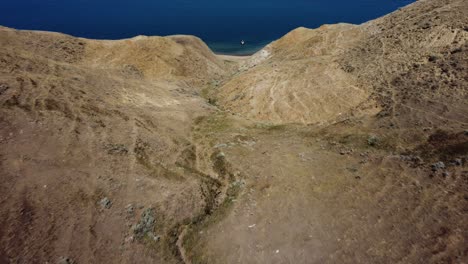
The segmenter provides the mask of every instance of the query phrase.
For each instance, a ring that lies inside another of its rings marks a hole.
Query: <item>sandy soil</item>
[[[238,62],[242,62],[249,59],[252,56],[240,56],[224,55],[217,55],[217,57],[223,60],[230,61]]]

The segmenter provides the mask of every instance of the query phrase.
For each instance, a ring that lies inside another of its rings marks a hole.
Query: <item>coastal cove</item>
[[[341,22],[359,24],[389,13],[415,1],[411,0],[391,0],[387,1],[365,0],[348,1],[344,0],[316,0],[312,1],[298,0],[283,1],[275,0],[271,1],[261,0],[252,2],[245,0],[224,2],[206,0],[196,1],[179,0],[171,1],[158,1],[140,0],[131,2],[119,0],[88,1],[18,0],[16,1],[1,1],[0,6],[0,25],[20,29],[51,31],[60,32],[79,37],[98,39],[120,39],[133,37],[138,35],[161,36],[180,34],[194,35],[200,37],[215,53],[234,55],[248,55],[253,53],[297,27],[316,28],[323,24],[332,24]],[[247,45],[240,45],[240,40],[245,40]]]

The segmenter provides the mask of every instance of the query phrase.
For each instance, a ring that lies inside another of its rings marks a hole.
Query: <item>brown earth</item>
[[[0,27],[0,241],[0,263],[468,263],[468,2],[461,0],[422,0],[386,16],[360,25],[325,25],[317,29],[298,28],[251,57],[216,56],[199,38],[189,36],[143,37],[114,41],[87,40],[55,33],[22,31]]]

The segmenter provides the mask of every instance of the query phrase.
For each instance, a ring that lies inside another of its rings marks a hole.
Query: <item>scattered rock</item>
[[[0,95],[1,95],[6,91],[10,88],[9,87],[7,84],[0,84]]]
[[[464,51],[460,48],[456,48],[451,51],[449,52],[452,54],[458,53]]]
[[[428,61],[430,62],[434,62],[438,59],[437,56],[433,55],[431,55],[428,57]]]
[[[99,201],[99,205],[100,204],[102,209],[107,209],[111,208],[112,204],[111,200],[108,198],[107,197],[103,198],[103,199]]]
[[[369,146],[376,146],[378,144],[379,140],[377,136],[373,135],[372,135],[368,137],[367,142]]]
[[[106,146],[107,152],[108,154],[115,155],[124,155],[128,153],[129,152],[126,146],[122,144],[107,144]]]
[[[459,159],[455,159],[453,162],[454,165],[457,166],[462,166],[463,164],[462,159],[458,158]]]
[[[220,144],[218,144],[213,147],[215,148],[225,148],[229,145],[222,143]]]
[[[129,64],[127,64],[123,66],[122,72],[131,76],[136,77],[140,77],[138,78],[144,77],[144,75],[143,73],[137,66]]]
[[[424,163],[423,159],[419,156],[407,155],[400,155],[400,160],[408,162],[411,162],[417,165],[420,165]]]
[[[449,174],[451,173],[444,171],[442,174],[443,177],[447,177],[451,175]]]
[[[423,164],[424,162],[424,161],[421,157],[417,156],[413,156],[411,160],[413,162],[417,164]]]
[[[231,187],[242,187],[246,185],[246,182],[243,180],[237,180],[231,183]]]
[[[126,244],[127,243],[131,243],[134,242],[135,239],[134,236],[130,236],[126,238],[125,239]]]
[[[442,161],[438,161],[440,162],[437,162],[431,165],[431,167],[432,171],[436,171],[440,170],[445,169],[445,165]]]
[[[126,210],[127,216],[132,217],[133,217],[135,212],[135,208],[133,204],[129,204],[126,206]]]
[[[75,264],[76,262],[70,258],[68,257],[60,257],[57,263],[58,264]]]
[[[377,117],[382,118],[390,115],[389,111],[385,110],[380,111],[377,115]]]
[[[217,102],[217,100],[213,98],[208,98],[208,104],[215,106],[216,106]]]
[[[347,149],[343,150],[341,150],[340,153],[340,155],[347,155],[352,153],[353,152],[352,148],[351,150]]]
[[[305,153],[299,153],[298,155],[300,159],[304,162],[310,160],[307,158]]]
[[[151,232],[148,234],[151,239],[155,242],[159,242],[161,238],[159,235],[155,235],[155,234]]]
[[[431,28],[431,24],[427,22],[426,22],[422,24],[421,27],[423,29],[427,29]]]
[[[369,160],[368,159],[364,159],[360,161],[359,160],[359,164],[365,164],[369,162]]]

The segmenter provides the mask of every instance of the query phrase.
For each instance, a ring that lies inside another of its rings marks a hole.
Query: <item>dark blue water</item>
[[[346,22],[358,24],[382,16],[414,1],[414,0],[240,0],[233,1],[219,0],[100,0],[0,0],[0,25],[21,29],[47,30],[61,32],[81,37],[100,39],[118,39],[132,37],[138,35],[158,35],[189,34],[199,36],[215,51],[220,53],[237,54],[250,53],[260,48],[267,43],[280,37],[294,28],[301,26],[312,28],[328,23]],[[240,45],[241,38],[247,42],[245,46]]]

